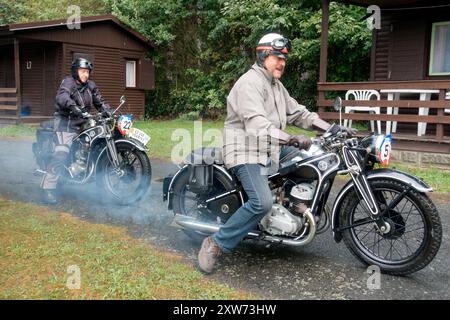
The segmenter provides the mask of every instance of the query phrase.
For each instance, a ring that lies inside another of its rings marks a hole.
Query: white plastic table
[[[420,96],[419,100],[422,101],[430,100],[431,94],[435,93],[439,93],[439,90],[419,89],[382,89],[379,93],[387,93],[387,100],[399,100],[402,93],[409,94],[419,94]],[[395,121],[392,122],[387,120],[386,125],[386,135],[391,133],[391,122],[392,124],[392,132],[396,132],[397,122]],[[426,123],[422,122],[418,122],[418,131],[417,135],[420,136],[425,134],[426,128]],[[398,115],[398,107],[387,107],[387,114],[392,115],[393,113]],[[419,115],[428,115],[429,108],[421,107],[419,109]]]

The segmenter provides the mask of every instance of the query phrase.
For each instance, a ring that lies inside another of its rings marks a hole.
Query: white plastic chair
[[[345,96],[345,100],[351,100],[349,99],[352,95],[354,100],[371,100],[372,97],[376,97],[376,100],[380,100],[380,95],[378,91],[374,90],[348,90]],[[359,111],[380,114],[380,107],[360,106],[346,106],[344,110],[345,113],[351,113],[349,112]],[[381,134],[381,121],[377,120],[377,124],[378,134]],[[375,132],[374,126],[374,122],[375,121],[371,120],[371,132]],[[348,119],[344,119],[344,126],[347,126]],[[349,127],[353,126],[351,118],[349,122]]]
[[[450,99],[450,90],[446,92],[446,94],[445,99],[448,100]],[[444,109],[445,114],[446,113],[450,113],[450,109]]]

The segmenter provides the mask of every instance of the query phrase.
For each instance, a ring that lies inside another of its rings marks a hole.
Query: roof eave
[[[117,25],[121,28],[124,29],[145,44],[155,50],[156,45],[149,41],[142,35],[132,29],[126,25],[116,17],[112,15],[102,15],[100,16],[89,16],[80,18],[80,24],[91,23],[96,22],[111,21]],[[0,27],[0,33],[3,27],[7,29],[12,33],[16,32],[42,28],[61,27],[66,26],[73,22],[69,21],[66,19],[61,19],[55,20],[48,21],[27,23],[13,24],[5,26]]]

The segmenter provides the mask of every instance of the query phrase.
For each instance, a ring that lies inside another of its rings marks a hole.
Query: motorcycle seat
[[[185,164],[196,164],[198,165],[213,164],[223,165],[222,148],[220,147],[215,147],[213,148],[202,148],[193,150],[185,159]]]
[[[52,118],[51,120],[45,121],[40,124],[40,126],[41,130],[46,131],[54,131],[54,121]]]

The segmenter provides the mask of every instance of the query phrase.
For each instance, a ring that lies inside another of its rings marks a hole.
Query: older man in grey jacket
[[[261,38],[257,46],[257,60],[250,70],[240,77],[232,89],[227,99],[227,116],[224,126],[224,148],[223,152],[225,165],[234,172],[240,181],[248,197],[248,201],[232,215],[216,234],[204,240],[198,256],[200,270],[208,273],[212,272],[215,263],[221,252],[231,252],[246,235],[257,226],[258,222],[268,213],[273,204],[271,191],[268,185],[268,175],[278,170],[279,159],[284,157],[289,153],[298,152],[298,148],[308,150],[312,142],[308,137],[301,135],[290,135],[284,131],[287,124],[292,124],[306,129],[315,127],[326,131],[331,125],[320,119],[317,114],[309,111],[305,107],[294,100],[279,80],[283,74],[290,46],[290,41],[277,33],[270,33]]]

